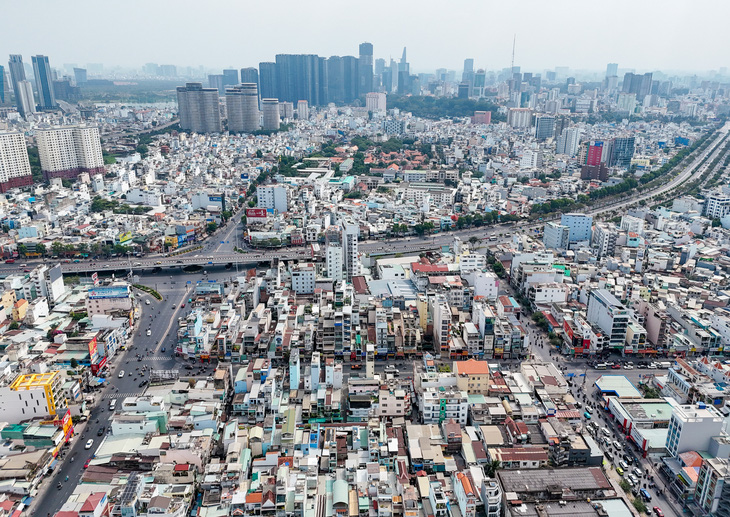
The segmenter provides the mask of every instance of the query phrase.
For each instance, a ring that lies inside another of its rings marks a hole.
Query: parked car
[[[664,517],[663,511],[657,506],[653,506],[653,511],[656,516],[657,517]]]

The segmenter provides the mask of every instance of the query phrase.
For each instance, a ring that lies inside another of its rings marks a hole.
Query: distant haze
[[[408,49],[408,58],[413,72],[431,72],[440,67],[461,71],[464,58],[474,57],[476,68],[501,69],[510,66],[513,36],[517,35],[515,63],[525,71],[539,72],[562,65],[575,70],[605,70],[607,62],[617,62],[620,69],[704,72],[730,66],[730,37],[726,27],[730,12],[730,2],[702,0],[614,0],[606,3],[592,0],[450,0],[370,0],[366,1],[280,0],[94,0],[54,1],[52,0],[5,1],[1,42],[5,53],[0,62],[7,62],[7,54],[22,53],[27,63],[34,54],[48,54],[52,66],[59,68],[65,63],[103,63],[107,66],[141,67],[146,62],[213,68],[257,66],[260,61],[273,61],[276,53],[310,53],[322,55],[358,55],[358,44],[366,40],[374,44],[374,58],[399,59],[405,45]]]

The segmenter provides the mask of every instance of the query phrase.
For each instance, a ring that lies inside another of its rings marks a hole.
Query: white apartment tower
[[[271,131],[280,129],[280,109],[278,99],[261,99],[263,119],[263,129]]]
[[[11,188],[32,185],[33,181],[27,150],[26,143],[23,135],[18,132],[0,132],[0,192],[5,193]]]
[[[297,104],[297,115],[298,119],[303,120],[309,120],[309,115],[308,100],[299,100]]]
[[[564,130],[560,135],[557,141],[557,147],[556,152],[559,154],[564,154],[571,157],[576,155],[579,145],[581,133],[580,129],[573,127]]]
[[[288,204],[287,191],[285,185],[265,185],[257,187],[257,206],[261,208],[272,209],[282,213],[287,212],[288,208]]]
[[[256,83],[246,83],[226,89],[226,106],[228,121],[228,130],[232,132],[252,132],[260,129],[260,116],[258,108],[258,89]]]
[[[343,274],[344,269],[343,265],[343,248],[338,244],[328,244],[326,250],[326,259],[327,277],[336,282],[342,281],[344,277]]]
[[[342,223],[343,230],[342,235],[344,247],[344,261],[346,273],[346,280],[351,283],[353,276],[360,276],[360,267],[358,249],[359,229],[359,225],[351,220],[347,220]]]
[[[57,177],[75,179],[81,172],[87,172],[90,176],[96,173],[104,173],[104,164],[98,128],[91,126],[65,126],[48,129],[41,129],[36,132],[40,162],[43,173],[46,180]]]

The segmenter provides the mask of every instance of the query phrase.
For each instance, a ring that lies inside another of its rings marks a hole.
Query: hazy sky
[[[61,67],[63,63],[119,65],[139,67],[147,62],[217,68],[254,66],[261,61],[273,61],[276,53],[313,53],[321,55],[357,55],[359,42],[373,42],[375,58],[399,58],[405,45],[413,72],[430,72],[439,67],[461,70],[466,57],[474,57],[476,67],[499,69],[510,66],[513,34],[517,36],[515,63],[525,71],[539,72],[559,66],[581,69],[605,70],[606,62],[617,62],[619,67],[640,70],[689,70],[704,71],[730,65],[730,33],[727,29],[730,5],[726,0],[418,0],[327,1],[323,0],[65,0],[5,0],[0,33],[0,47],[7,53],[22,53],[27,63],[34,54],[47,54],[53,67]]]

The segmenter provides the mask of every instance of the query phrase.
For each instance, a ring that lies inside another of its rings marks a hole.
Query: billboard
[[[94,284],[94,286],[98,286],[99,285],[98,274],[99,273],[95,272],[91,275],[91,278]]]
[[[246,209],[246,214],[247,218],[263,218],[267,217],[267,210],[264,208],[250,208]]]
[[[90,358],[90,362],[92,365],[97,363],[99,356],[97,346],[97,340],[95,336],[88,344],[88,349]]]
[[[216,202],[220,203],[222,201],[222,197],[220,196],[209,196],[209,202]]]
[[[129,298],[129,293],[127,286],[114,286],[112,287],[96,287],[88,291],[89,299]]]
[[[122,233],[119,237],[119,243],[122,244],[126,242],[131,241],[133,237],[131,232],[124,232],[126,233]]]

